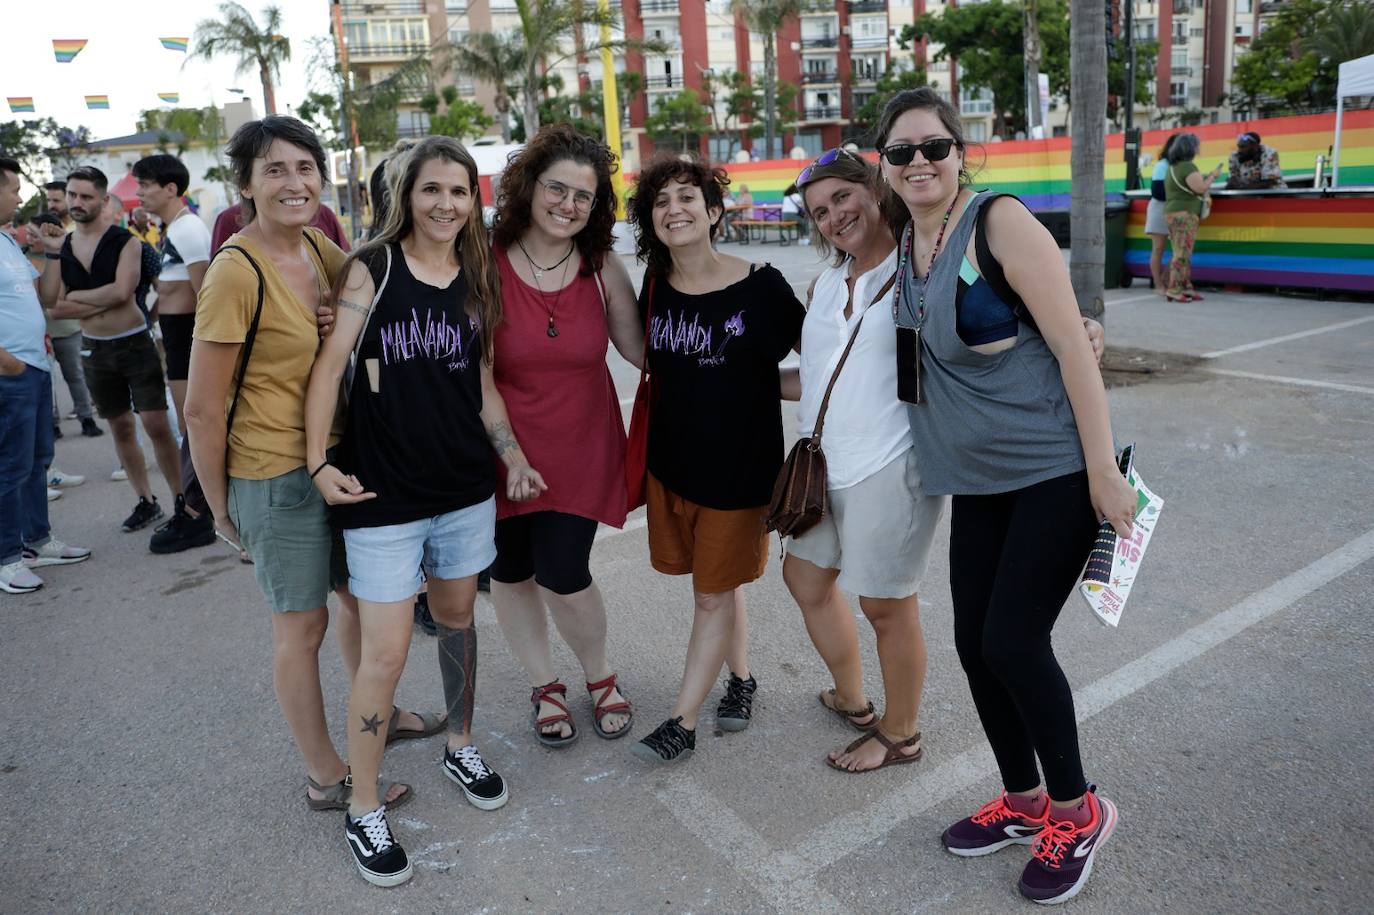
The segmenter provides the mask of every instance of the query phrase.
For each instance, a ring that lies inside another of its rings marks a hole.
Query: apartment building
[[[1264,18],[1282,6],[1282,0],[1136,0],[1133,9],[1133,27],[1137,41],[1157,41],[1159,48],[1151,94],[1152,104],[1136,106],[1136,123],[1150,124],[1165,112],[1201,112],[1204,119],[1211,122],[1230,119],[1231,74],[1236,61],[1264,25]]]

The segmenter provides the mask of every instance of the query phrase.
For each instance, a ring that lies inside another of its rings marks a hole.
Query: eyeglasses
[[[574,207],[579,213],[586,214],[593,209],[596,199],[594,195],[584,190],[574,190],[558,181],[547,181],[538,178],[534,179],[544,188],[546,202],[553,204],[562,204],[571,192]]]
[[[954,138],[936,138],[919,144],[899,143],[886,146],[880,150],[880,154],[890,165],[898,167],[905,166],[912,162],[918,151],[927,162],[941,161],[948,157],[955,143]]]
[[[810,180],[816,170],[833,164],[843,154],[853,157],[852,153],[840,147],[836,147],[824,152],[815,160],[801,171],[795,182],[796,186],[800,188]]]

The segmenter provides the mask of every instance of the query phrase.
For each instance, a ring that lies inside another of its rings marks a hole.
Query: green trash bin
[[[1126,268],[1125,256],[1126,252],[1126,232],[1130,208],[1130,202],[1123,200],[1108,200],[1105,205],[1105,233],[1104,288],[1130,287],[1132,278]]]

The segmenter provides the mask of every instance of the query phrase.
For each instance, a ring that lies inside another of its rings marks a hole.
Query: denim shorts
[[[348,529],[343,532],[347,553],[350,591],[358,598],[376,603],[406,601],[418,593],[422,584],[421,567],[428,578],[452,580],[475,575],[490,566],[496,557],[494,534],[496,514],[495,496],[481,503],[433,517],[395,525]]]
[[[342,540],[329,525],[326,503],[303,466],[268,480],[229,478],[228,514],[253,562],[255,576],[273,612],[305,611],[325,606],[329,591],[343,586],[348,581]]]

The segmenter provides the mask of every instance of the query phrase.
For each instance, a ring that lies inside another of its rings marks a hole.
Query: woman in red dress
[[[630,731],[632,712],[606,656],[606,610],[588,567],[598,523],[622,527],[627,513],[624,476],[625,432],[618,399],[605,359],[609,342],[636,367],[643,361],[643,333],[631,280],[619,259],[610,256],[616,204],[610,178],[615,166],[610,148],[562,124],[545,127],[509,162],[501,180],[493,242],[505,317],[495,334],[496,384],[507,405],[512,431],[549,486],[534,500],[513,503],[498,493],[496,539],[498,557],[491,570],[493,603],[506,640],[531,680],[534,727],[541,744],[564,747],[577,739],[578,729],[567,707],[566,688],[555,672],[548,639],[548,616],[580,662],[595,711],[594,728],[601,738],[617,739]]]

